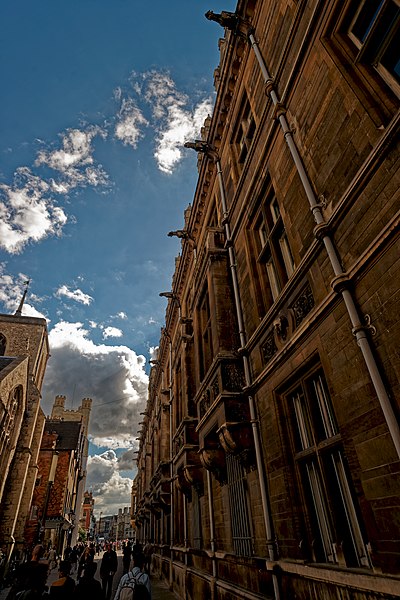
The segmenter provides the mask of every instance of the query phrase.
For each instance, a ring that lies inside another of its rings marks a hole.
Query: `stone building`
[[[88,442],[87,433],[91,408],[91,399],[85,398],[77,410],[65,410],[65,396],[56,396],[51,415],[45,422],[38,460],[38,470],[29,517],[25,530],[25,541],[30,546],[39,540],[54,545],[61,555],[66,544],[75,545],[78,533],[79,516],[82,510],[81,491],[85,485]]]
[[[216,100],[213,113],[206,123],[200,139],[186,145],[198,152],[198,182],[191,207],[186,211],[183,229],[169,233],[183,240],[168,298],[165,326],[150,376],[149,397],[139,438],[135,523],[139,538],[155,543],[154,564],[180,598],[351,599],[398,598],[400,586],[400,515],[399,352],[399,163],[399,5],[397,1],[335,0],[239,0],[235,13],[206,14],[226,30],[220,42],[220,64],[215,73]]]
[[[35,483],[37,476],[37,463],[39,450],[45,419],[40,403],[42,383],[49,354],[46,319],[21,316],[22,302],[15,315],[0,315],[0,544],[9,560],[13,552],[21,552],[24,547],[24,527],[28,516]]]
[[[81,424],[81,429],[83,440],[83,445],[78,486],[76,493],[76,513],[74,517],[78,523],[82,515],[83,507],[83,496],[86,484],[86,479],[88,455],[89,443],[88,432],[92,401],[92,398],[85,398],[81,401],[81,405],[75,410],[65,408],[66,397],[61,395],[57,395],[52,409],[51,418],[69,421],[79,421]],[[78,536],[78,528],[75,526],[72,532],[71,544],[75,546]]]

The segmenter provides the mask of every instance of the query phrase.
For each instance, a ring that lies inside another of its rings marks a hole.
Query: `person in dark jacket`
[[[132,552],[130,543],[128,542],[127,542],[123,544],[122,552],[123,554],[123,574],[124,574],[128,573],[130,566]]]
[[[97,564],[92,562],[85,565],[83,575],[76,586],[73,596],[73,600],[104,600],[105,596],[100,582],[94,579],[97,568]]]
[[[70,600],[74,591],[75,586],[75,582],[70,576],[70,572],[71,566],[69,562],[64,560],[60,562],[59,569],[59,579],[55,581],[51,586],[49,592],[50,598],[56,598],[64,600]]]
[[[112,592],[112,588],[113,578],[118,567],[118,560],[116,552],[112,548],[111,544],[106,544],[106,550],[103,555],[100,570],[100,575],[102,582],[103,589],[105,596],[106,600],[110,600]]]

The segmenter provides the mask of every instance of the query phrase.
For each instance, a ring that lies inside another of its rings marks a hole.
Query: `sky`
[[[183,212],[193,198],[197,177],[195,152],[183,148],[184,141],[195,139],[214,103],[213,73],[219,62],[218,41],[224,30],[204,17],[205,11],[235,10],[236,0],[58,0],[0,2],[0,84],[0,312],[14,314],[26,281],[30,282],[23,315],[47,318],[51,353],[44,383],[42,404],[45,414],[50,414],[55,395],[66,395],[66,408],[76,409],[84,396],[93,398],[87,488],[93,491],[96,513],[113,514],[120,507],[129,506],[137,433],[147,397],[149,361],[158,343],[167,303],[158,293],[170,290],[175,258],[180,252],[180,240],[166,237],[168,231],[183,227]]]

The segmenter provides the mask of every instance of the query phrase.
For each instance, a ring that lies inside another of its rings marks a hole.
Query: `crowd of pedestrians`
[[[122,546],[123,575],[120,580],[114,597],[112,597],[114,577],[118,569],[118,560],[116,551],[112,543],[107,543],[101,546],[92,543],[88,545],[81,543],[73,547],[67,546],[62,557],[58,557],[54,548],[48,548],[47,552],[42,544],[36,545],[32,552],[31,558],[19,565],[14,575],[14,581],[6,600],[38,600],[42,598],[51,598],[63,600],[123,600],[130,597],[140,600],[150,600],[151,596],[150,577],[151,557],[154,548],[149,542],[144,547],[139,543],[132,544],[126,540]],[[95,579],[97,564],[95,560],[96,554],[100,555],[101,550],[104,550],[101,560],[99,573],[101,582]],[[49,574],[58,568],[58,578],[48,586],[47,581]],[[136,591],[130,596],[132,590]]]

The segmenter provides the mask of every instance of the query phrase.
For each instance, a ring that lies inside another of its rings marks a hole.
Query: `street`
[[[151,575],[151,596],[152,600],[176,600],[176,596],[170,591],[164,581],[160,581],[157,577]],[[113,581],[113,591],[111,600],[113,600],[118,584],[123,573],[122,552],[118,551],[117,553],[118,557],[118,569]],[[53,582],[58,579],[58,572],[55,568],[50,574],[47,581],[49,588]],[[100,581],[101,581],[99,573],[100,571],[100,566],[102,558],[102,552],[100,555],[96,555],[95,560],[96,564],[98,565],[95,578]],[[0,591],[0,600],[6,600],[9,590],[5,588],[5,590]],[[75,573],[74,579],[76,579],[76,575]]]

